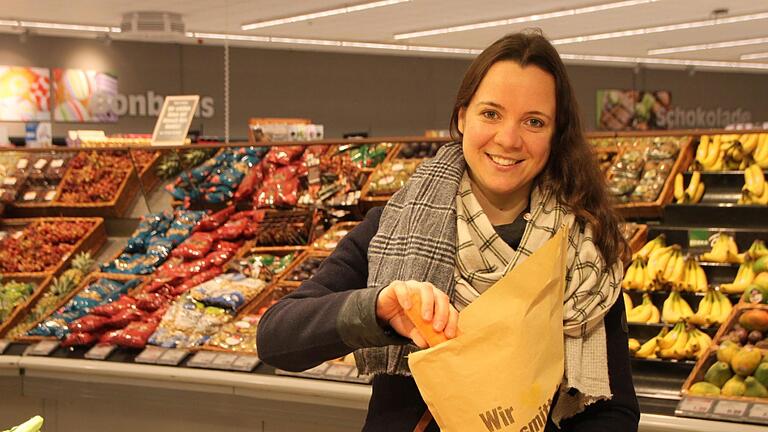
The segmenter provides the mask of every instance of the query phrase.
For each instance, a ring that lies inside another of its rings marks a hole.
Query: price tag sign
[[[199,95],[187,95],[183,96],[166,96],[152,136],[152,145],[183,145],[186,139],[188,131],[197,107],[200,98]]]
[[[193,356],[187,364],[187,366],[193,367],[206,368],[212,367],[212,363],[219,353],[214,352],[204,351],[200,351]]]
[[[0,354],[3,354],[9,345],[10,345],[10,341],[6,339],[2,339],[1,341],[0,339]]]
[[[752,418],[761,420],[768,423],[768,404],[758,403],[754,403],[749,411],[748,416]]]
[[[177,366],[180,363],[190,354],[188,350],[182,349],[169,349],[162,354],[157,360],[157,364]]]
[[[230,369],[238,356],[231,354],[219,354],[211,363],[211,367],[218,369]]]
[[[678,410],[685,411],[691,413],[702,414],[706,414],[710,409],[714,400],[697,398],[692,398],[688,397],[683,399],[678,406]]]
[[[259,358],[255,356],[245,355],[247,356],[238,356],[236,360],[232,363],[231,368],[233,370],[248,372],[251,372],[260,362]]]
[[[116,345],[106,344],[101,344],[93,347],[83,356],[88,359],[99,360],[104,360],[109,357],[112,353],[117,348]]]
[[[135,358],[135,362],[139,363],[152,364],[156,364],[158,360],[168,349],[154,346],[148,346]]]
[[[59,345],[59,341],[42,341],[31,346],[25,351],[25,355],[40,356],[46,356],[50,355],[53,351],[57,349]]]
[[[731,417],[740,417],[745,415],[748,407],[748,403],[735,401],[720,400],[716,405],[713,412],[715,414]]]

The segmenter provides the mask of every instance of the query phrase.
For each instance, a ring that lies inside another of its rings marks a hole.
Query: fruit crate
[[[8,279],[28,277],[46,277],[50,275],[56,276],[62,272],[72,258],[80,252],[88,251],[95,255],[98,250],[103,246],[107,239],[107,235],[104,223],[104,219],[100,218],[64,217],[44,217],[37,218],[0,219],[0,231],[11,230],[19,230],[30,224],[41,222],[60,222],[83,221],[90,221],[92,225],[88,232],[74,245],[69,253],[62,256],[58,264],[49,268],[42,272],[16,272],[0,273],[2,277]]]
[[[47,288],[49,283],[51,282],[52,276],[48,276],[26,276],[10,278],[3,278],[5,282],[12,281],[30,283],[34,285],[35,287],[33,291],[21,304],[17,305],[5,321],[0,322],[0,338],[11,328],[16,325],[29,309],[29,305],[37,300]]]
[[[293,262],[281,275],[277,280],[277,284],[292,287],[299,287],[303,281],[307,280],[311,276],[308,271],[301,269],[308,264],[306,263],[313,262],[319,264],[314,268],[317,269],[322,261],[330,255],[330,253],[325,251],[309,250],[296,258]],[[307,273],[306,277],[299,279],[294,278],[300,275],[300,272],[305,272]]]
[[[64,306],[81,291],[100,278],[104,278],[119,281],[126,281],[138,279],[142,282],[128,293],[139,292],[145,284],[149,281],[149,277],[143,276],[127,275],[110,273],[92,272],[85,276],[77,287],[73,289],[57,303],[55,307],[45,316],[31,324],[27,331],[35,327],[44,321],[52,314]],[[43,340],[56,340],[56,338],[51,336],[32,336],[26,335],[15,339],[21,342],[37,342]],[[31,311],[39,300],[46,293],[42,290],[38,295],[27,304],[26,312]],[[21,315],[18,319],[24,318]]]
[[[340,222],[334,225],[314,241],[311,248],[318,251],[331,252],[336,248],[338,242],[350,231],[361,223],[357,221],[351,221],[349,222]]]
[[[133,168],[127,171],[116,192],[115,196],[111,201],[101,202],[79,203],[61,203],[58,196],[52,206],[54,211],[58,214],[65,216],[97,216],[117,218],[126,216],[140,193],[139,178]],[[65,174],[60,187],[64,184],[68,174]]]
[[[372,147],[378,144],[383,144],[387,147],[385,156],[377,163],[372,166],[360,167],[361,172],[370,174],[374,171],[377,165],[389,159],[397,147],[397,143],[393,142],[382,142],[378,143],[370,143],[364,144],[350,143],[331,145],[326,155],[328,157],[340,157],[346,153],[349,150],[362,145],[368,145]]]
[[[632,253],[634,253],[641,249],[646,242],[648,237],[648,226],[645,224],[623,223],[621,225],[622,234],[624,234]],[[632,230],[628,237],[626,236],[625,229],[628,231]]]
[[[319,218],[318,210],[302,209],[296,210],[266,210],[264,218],[261,222],[254,238],[254,242],[255,246],[265,247],[286,246],[305,246],[312,243],[315,230],[315,226]]]
[[[235,322],[250,314],[256,314],[261,308],[269,307],[272,302],[278,300],[295,289],[295,287],[291,286],[275,284],[271,284],[260,294],[245,306],[241,310],[232,322]],[[212,344],[210,340],[205,345],[193,348],[193,351],[209,351],[229,353],[244,354],[248,355],[250,354],[255,355],[255,352],[229,349]]]
[[[729,331],[730,332],[739,321],[739,319],[744,312],[751,310],[760,310],[765,311],[768,315],[768,305],[758,304],[749,304],[742,303],[735,305],[728,319],[718,330],[713,340],[713,343],[717,344],[721,343]],[[768,343],[766,343],[766,347],[760,347],[763,349],[768,350]]]
[[[282,272],[275,274],[268,270],[268,277],[265,282],[271,283],[276,281],[308,248],[305,246],[289,246],[263,247],[255,246],[255,241],[248,241],[240,248],[238,252],[227,265],[227,268],[234,269],[244,274],[248,274],[247,263],[242,262],[249,256],[264,254],[272,255],[279,258],[282,258],[289,254],[293,253],[294,257],[290,264],[285,267]]]
[[[620,203],[615,205],[616,210],[622,217],[629,218],[659,218],[663,213],[664,207],[672,201],[674,190],[674,178],[678,172],[684,172],[692,162],[694,157],[694,149],[692,143],[692,137],[688,137],[681,142],[677,157],[672,167],[656,200],[651,202],[642,202]],[[629,137],[624,137],[624,139],[632,139]],[[621,153],[616,156],[620,157]]]

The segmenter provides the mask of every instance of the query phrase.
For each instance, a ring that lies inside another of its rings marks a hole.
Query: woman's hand
[[[378,318],[388,323],[398,334],[412,339],[415,344],[421,348],[425,348],[429,346],[424,335],[418,330],[414,324],[407,316],[405,312],[413,307],[410,295],[419,295],[421,300],[421,318],[426,322],[431,322],[433,330],[438,333],[442,332],[449,340],[457,336],[458,312],[450,303],[448,296],[429,282],[420,282],[412,281],[394,281],[380,292],[376,304],[376,313]]]

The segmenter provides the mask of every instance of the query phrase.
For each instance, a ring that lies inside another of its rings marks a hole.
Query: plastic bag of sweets
[[[91,311],[92,314],[103,316],[109,318],[126,309],[135,308],[137,302],[134,297],[127,295],[123,295],[117,300],[113,302],[95,307]]]
[[[226,324],[214,335],[209,340],[209,345],[215,346],[234,351],[249,352],[256,352],[256,335],[257,325],[260,317],[254,314],[248,314],[231,323]]]
[[[235,206],[231,205],[217,212],[204,216],[197,225],[193,228],[193,232],[204,231],[212,231],[225,223],[235,212]]]
[[[191,278],[174,287],[170,294],[174,295],[178,295],[182,294],[186,292],[190,289],[222,273],[222,267],[213,267],[197,274]]]
[[[219,239],[230,240],[236,240],[240,238],[250,221],[244,217],[240,219],[230,220],[218,228],[214,233],[212,237]]]
[[[249,278],[239,273],[228,273],[216,277],[208,281],[193,288],[190,292],[192,298],[208,306],[215,306],[235,311],[251,300],[263,290],[266,284],[261,280]]]
[[[174,247],[183,242],[190,234],[196,225],[204,216],[206,212],[200,211],[179,211],[165,234],[165,238],[169,240]]]
[[[158,322],[154,320],[148,320],[146,321],[138,321],[130,323],[126,327],[115,334],[111,337],[112,342],[122,347],[140,349],[145,347],[149,338],[156,329],[158,324]]]
[[[257,185],[263,182],[263,168],[262,164],[258,164],[251,167],[240,183],[233,197],[235,201],[241,201],[246,199],[252,195],[255,190]]]
[[[69,323],[68,328],[70,332],[79,332],[84,333],[93,332],[100,329],[106,325],[109,320],[109,318],[97,315],[87,314]]]
[[[122,328],[126,327],[129,323],[137,321],[141,321],[145,318],[147,314],[143,311],[137,308],[126,308],[109,318],[105,325],[110,328]]]
[[[98,341],[101,336],[101,333],[79,332],[71,332],[61,341],[60,345],[65,348],[77,346],[89,346],[94,344]]]
[[[262,187],[254,196],[254,205],[259,208],[291,208],[296,206],[298,202],[299,188],[299,178],[291,178],[279,183],[273,183]]]
[[[171,256],[193,259],[204,257],[212,248],[216,240],[216,236],[211,233],[203,232],[195,232],[171,252]]]
[[[271,164],[280,165],[287,165],[301,156],[306,146],[296,145],[294,146],[277,146],[271,147],[269,151],[264,158],[264,160]]]

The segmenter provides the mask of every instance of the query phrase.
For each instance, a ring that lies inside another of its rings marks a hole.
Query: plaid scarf
[[[444,290],[457,308],[465,306],[508,270],[521,262],[552,237],[563,223],[570,226],[564,311],[565,376],[552,417],[556,423],[583,410],[586,405],[600,399],[610,398],[607,365],[607,351],[603,318],[620,293],[619,284],[624,270],[619,260],[612,266],[606,266],[592,239],[592,231],[590,225],[575,227],[574,216],[554,198],[547,188],[535,187],[531,195],[531,215],[519,247],[513,252],[498,236],[469,190],[460,194],[466,166],[460,143],[451,143],[442,147],[435,158],[422,164],[404,187],[393,196],[383,211],[377,232],[369,245],[368,254],[369,272],[368,287],[381,288],[396,280],[427,281]],[[360,372],[408,375],[407,355],[418,349],[414,344],[403,346],[374,347],[356,351],[355,355]],[[567,393],[570,388],[576,389],[573,395]]]

